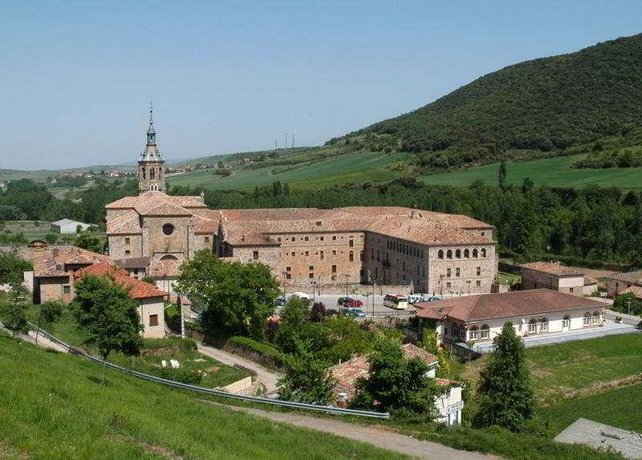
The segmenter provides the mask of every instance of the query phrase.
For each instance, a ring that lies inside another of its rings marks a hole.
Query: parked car
[[[430,297],[426,297],[424,300],[428,302],[438,301],[441,300],[441,297],[437,296],[428,296]]]
[[[311,300],[310,296],[307,294],[303,292],[296,292],[291,295],[294,296],[301,298],[299,299],[307,300]]]
[[[341,306],[354,300],[353,298],[349,297],[340,297],[337,302],[337,304]]]
[[[425,300],[423,298],[421,295],[413,294],[412,294],[407,297],[408,299],[408,303],[410,304],[414,304]]]
[[[341,307],[341,313],[347,316],[358,318],[362,318],[367,316],[365,312],[361,309],[357,308],[347,308],[343,307],[342,309]]]
[[[286,297],[279,297],[275,299],[275,305],[280,307],[285,305],[287,302],[285,298]]]
[[[344,307],[353,308],[359,308],[363,307],[363,303],[361,300],[355,299],[353,299],[348,302],[343,304]]]

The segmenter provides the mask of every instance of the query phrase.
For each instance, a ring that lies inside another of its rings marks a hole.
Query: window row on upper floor
[[[386,243],[387,249],[401,253],[407,255],[415,257],[424,258],[424,251],[422,248],[412,245],[392,240],[387,240]]]
[[[471,258],[487,258],[487,252],[486,248],[480,248],[482,249],[474,248],[471,250],[467,248],[463,250],[459,249],[453,250],[449,249],[445,251],[440,249],[437,254],[437,259],[461,259],[462,257],[466,259]]]

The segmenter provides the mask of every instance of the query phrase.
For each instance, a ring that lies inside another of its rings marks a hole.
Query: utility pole
[[[627,299],[628,311],[628,315],[632,314],[631,313],[631,299],[629,299],[628,301]]]
[[[291,140],[291,148],[294,149],[294,133],[292,133]]]
[[[285,133],[285,150],[287,150],[288,146],[288,133]]]

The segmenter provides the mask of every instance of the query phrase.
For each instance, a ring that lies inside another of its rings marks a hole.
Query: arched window
[[[480,333],[480,338],[483,339],[489,339],[490,336],[489,333],[490,332],[489,327],[487,324],[485,324],[481,326]]]
[[[479,331],[477,326],[472,326],[469,332],[469,339],[472,340],[478,340],[479,338]]]
[[[447,251],[446,255],[447,259],[452,259],[452,250],[447,250]]]
[[[459,335],[459,328],[457,324],[453,324],[452,331],[452,337],[457,338]]]
[[[460,268],[456,268],[455,273],[456,277],[459,277],[460,275]]]
[[[461,250],[459,249],[458,248],[455,252],[455,256],[457,259],[461,258]]]
[[[142,179],[146,180],[146,171],[145,167],[142,167],[141,169],[142,175]]]
[[[570,328],[570,319],[571,319],[569,315],[565,315],[563,318],[562,323],[562,327],[565,328]]]
[[[474,248],[472,252],[473,258],[478,258],[478,249],[476,248]]]
[[[594,311],[592,320],[593,325],[599,325],[601,319],[601,315],[599,312],[595,312]]]
[[[583,325],[586,326],[590,326],[591,324],[591,314],[589,313],[585,313],[583,319]]]
[[[539,319],[539,328],[540,332],[548,332],[548,328],[549,322],[547,318],[545,317],[543,317]]]
[[[531,333],[536,333],[537,331],[537,322],[534,318],[530,320],[528,324],[528,332]]]
[[[149,175],[150,179],[155,179],[155,169],[153,168],[151,168],[149,172]]]
[[[352,262],[354,261],[354,255],[353,251],[350,251],[349,256],[349,261]]]
[[[438,253],[438,259],[443,259],[444,257],[444,252],[443,250],[439,250]]]
[[[487,253],[485,248],[482,248],[481,251],[481,257],[484,258],[487,256]]]
[[[464,258],[470,258],[470,253],[469,249],[465,249],[464,252]]]
[[[170,254],[166,254],[159,259],[162,260],[178,260],[176,256]]]

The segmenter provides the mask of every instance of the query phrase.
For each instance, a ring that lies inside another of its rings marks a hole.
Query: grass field
[[[245,167],[234,169],[232,176],[224,177],[214,175],[212,170],[201,170],[168,177],[167,181],[172,185],[179,185],[221,190],[252,190],[256,187],[268,186],[278,179],[282,184],[287,183],[292,188],[301,188],[314,189],[328,187],[336,184],[373,182],[383,182],[391,180],[403,174],[392,170],[388,166],[407,158],[407,155],[377,153],[361,153],[341,155],[316,161],[307,161],[294,165],[272,165],[256,169]]]
[[[246,377],[247,373],[239,369],[225,365],[183,345],[181,339],[177,337],[163,339],[149,339],[144,341],[140,356],[134,357],[127,357],[120,353],[114,352],[109,355],[109,361],[120,365],[151,374],[158,375],[161,371],[161,360],[176,359],[186,371],[199,371],[204,374],[200,385],[212,388],[227,385]],[[47,328],[49,332],[71,345],[86,349],[95,355],[99,355],[98,351],[92,349],[83,343],[87,336],[77,326],[69,310],[65,310],[63,316],[55,323]],[[40,306],[30,306],[27,312],[29,319],[35,322]]]
[[[13,221],[5,221],[5,228],[14,233],[23,233],[25,237],[28,241],[35,239],[43,239],[50,231],[50,222],[42,221],[18,220]]]
[[[510,184],[520,185],[527,176],[538,186],[564,187],[583,187],[588,185],[615,186],[625,189],[642,189],[642,168],[582,169],[573,169],[569,166],[577,160],[579,156],[569,156],[523,162],[507,162],[507,178]],[[497,185],[499,163],[495,163],[448,173],[422,176],[420,180],[427,184],[442,185],[466,186],[479,179],[488,185]]]
[[[276,458],[401,458],[398,454],[392,454],[376,448],[329,435],[278,424],[210,405],[186,393],[136,379],[74,356],[48,352],[0,334],[0,454],[1,458],[215,458],[219,459]],[[103,372],[106,379],[102,385]]]
[[[621,428],[636,431],[642,434],[642,382],[631,386],[608,390],[598,395],[593,395],[585,397],[561,401],[557,404],[540,410],[540,415],[549,421],[557,432],[561,431],[577,419],[581,417]]]
[[[642,373],[642,333],[633,333],[531,348],[526,349],[526,355],[532,375],[536,396],[542,405],[552,405],[570,396],[576,395],[579,389],[593,388],[596,392],[600,392],[599,384],[635,375]],[[462,377],[474,381],[478,380],[479,373],[485,364],[486,357],[466,364],[456,364],[455,369]],[[642,412],[642,399],[638,403]]]

